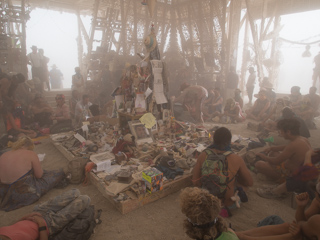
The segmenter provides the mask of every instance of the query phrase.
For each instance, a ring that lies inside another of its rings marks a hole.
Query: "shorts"
[[[280,182],[284,182],[286,178],[290,175],[291,172],[287,169],[285,168],[285,164],[284,162],[282,163],[281,164],[276,166],[276,171],[279,175],[280,173]]]

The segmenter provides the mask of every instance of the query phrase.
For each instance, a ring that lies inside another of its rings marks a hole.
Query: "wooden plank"
[[[108,194],[107,188],[107,184],[93,172],[90,172],[89,177],[90,181],[107,200],[119,211],[123,214],[125,214],[142,207],[145,205],[167,196],[180,190],[184,188],[192,185],[192,174],[187,174],[176,180],[164,182],[163,189],[162,191],[155,192],[151,194],[148,193],[142,194],[136,199],[131,199],[119,202],[115,201],[113,197]],[[76,157],[72,154],[65,148],[60,144],[52,141],[53,145],[70,161],[71,161]]]
[[[108,201],[117,209],[123,214],[125,214],[142,207],[147,204],[151,203],[178,191],[184,188],[193,185],[191,180],[192,174],[188,174],[176,180],[164,182],[163,190],[150,194],[148,193],[140,195],[137,199],[131,199],[119,202],[115,201],[112,196],[108,195],[106,189],[107,185],[103,181],[102,179],[98,178],[95,174],[91,172],[90,175],[90,179],[91,183],[97,187],[97,188]]]

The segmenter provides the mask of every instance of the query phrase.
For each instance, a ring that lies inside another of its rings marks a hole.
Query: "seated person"
[[[9,108],[4,110],[5,114],[4,113],[5,117],[6,124],[7,134],[12,136],[15,138],[25,135],[29,137],[34,138],[38,135],[35,131],[26,129],[25,126],[25,119],[24,112],[19,102],[15,101],[12,105],[13,106],[7,106],[7,108]]]
[[[269,131],[275,131],[276,129],[277,122],[282,116],[282,111],[285,106],[285,103],[283,98],[278,98],[276,101],[276,103],[273,108],[266,117],[261,124],[264,128],[265,129]]]
[[[316,127],[315,123],[314,122],[314,118],[315,112],[311,104],[311,100],[307,97],[305,96],[299,103],[299,104],[294,110],[294,111],[298,116],[304,120],[306,124],[309,129],[315,129]]]
[[[11,151],[6,152],[0,156],[0,199],[1,197],[0,209],[6,211],[14,210],[31,204],[40,199],[40,197],[58,184],[63,179],[65,175],[62,170],[50,171],[43,171],[37,154],[33,152],[34,146],[32,140],[27,137],[20,137],[13,145]]]
[[[208,88],[208,96],[203,102],[203,106],[202,110],[205,118],[210,118],[212,113],[211,111],[211,107],[210,107],[213,102],[215,97],[214,88],[212,87],[210,88]]]
[[[85,195],[80,195],[79,189],[72,189],[50,200],[39,205],[36,205],[33,212],[23,217],[15,223],[9,226],[0,227],[0,239],[9,240],[21,239],[38,240],[48,239],[48,237],[56,234],[63,230],[65,226],[73,220],[88,207],[91,201],[89,197]]]
[[[71,118],[75,118],[75,111],[76,105],[80,99],[80,95],[78,91],[77,90],[73,90],[72,93],[72,95],[69,101],[69,106]]]
[[[216,197],[209,193],[207,190],[198,188],[192,188],[188,187],[188,188],[183,189],[180,195],[180,201],[181,209],[182,213],[186,215],[187,219],[184,220],[183,226],[188,236],[193,239],[201,239],[234,240],[238,240],[237,236],[232,229],[228,228],[226,223],[220,215],[219,216],[221,206],[220,205],[220,200]]]
[[[198,122],[203,123],[202,110],[202,106],[204,99],[208,97],[208,93],[206,89],[205,88],[201,86],[195,85],[190,86],[189,84],[185,83],[181,85],[180,90],[182,91],[181,95],[174,99],[173,112],[174,110],[174,116],[178,121],[182,121],[196,123]]]
[[[215,96],[212,104],[207,107],[209,107],[209,111],[213,114],[211,114],[211,118],[213,118],[220,115],[222,113],[223,103],[223,97],[221,95],[220,90],[221,89],[216,87],[214,90],[214,92]]]
[[[314,114],[315,112],[314,117],[315,117],[319,116],[320,112],[319,114],[320,98],[320,96],[316,93],[317,89],[317,88],[313,86],[314,87],[310,87],[309,92],[310,93],[305,96],[308,97],[310,99],[312,108],[314,109]]]
[[[234,194],[236,189],[236,183],[245,187],[252,186],[253,184],[253,180],[251,175],[243,159],[239,156],[235,154],[231,151],[231,140],[232,136],[230,131],[226,127],[222,127],[217,129],[214,133],[213,140],[213,144],[203,151],[198,158],[193,170],[193,174],[192,181],[195,186],[204,188],[209,190],[212,195],[213,193],[212,189],[218,187],[219,194],[213,194],[219,197],[222,201],[222,205],[225,207],[233,207],[234,203],[231,198]],[[216,155],[220,156],[225,156],[224,162],[227,167],[228,177],[226,177],[221,185],[214,183],[209,179],[209,182],[204,176],[214,175],[213,171],[220,170],[222,169],[207,169],[207,165],[210,165],[209,162]],[[212,185],[206,184],[208,183]]]
[[[220,119],[221,123],[235,123],[242,122],[246,119],[245,118],[242,114],[241,108],[240,105],[231,98],[229,98],[228,100],[227,98],[226,104],[224,109],[224,113],[220,115]]]
[[[72,121],[70,117],[70,113],[68,105],[65,102],[65,96],[62,94],[57,94],[55,98],[57,105],[57,107],[53,116],[52,119],[58,121],[54,125],[50,127],[50,133],[52,134],[61,132],[70,131],[72,128]]]
[[[87,120],[90,117],[92,117],[92,115],[89,108],[92,104],[89,100],[89,96],[85,94],[85,95],[82,96],[82,100],[78,102],[75,108],[75,120],[76,126],[82,126],[82,122]]]
[[[311,137],[310,136],[310,133],[308,128],[304,120],[299,117],[293,112],[291,108],[287,107],[285,107],[282,111],[282,115],[281,119],[295,119],[299,121],[300,125],[299,130],[300,136],[307,138]]]
[[[46,100],[41,95],[37,95],[39,96],[36,96],[32,105],[31,106],[31,110],[34,116],[34,121],[38,123],[40,127],[48,127],[52,125],[52,119],[51,119],[53,111],[51,107],[47,104]]]
[[[311,146],[309,142],[306,138],[300,136],[299,131],[299,124],[298,120],[294,119],[283,119],[277,122],[277,126],[280,135],[285,139],[290,141],[287,145],[279,146],[274,146],[269,148],[264,151],[265,154],[261,153],[256,153],[262,160],[256,162],[255,167],[258,172],[263,174],[273,181],[282,183],[287,180],[287,182],[291,178],[293,173],[298,170],[303,165],[306,154],[309,150],[312,150]],[[274,189],[272,188],[258,188],[257,193],[262,197],[269,198],[273,198],[282,197],[282,194],[288,190],[284,184],[282,187]]]
[[[302,96],[300,92],[300,87],[298,86],[293,86],[291,89],[291,95],[290,93],[289,97],[291,104],[293,110],[297,107],[299,106],[299,102],[302,100]]]
[[[296,200],[297,206],[295,216],[295,220],[291,223],[286,223],[275,225],[264,226],[245,231],[237,232],[236,233],[240,240],[276,240],[307,239],[320,239],[320,230],[319,226],[320,216],[320,183],[318,182],[315,187],[314,191],[316,196],[311,203],[309,207],[305,209],[309,202],[309,197],[308,193],[303,193],[296,196]]]
[[[246,111],[248,120],[249,119],[253,119],[259,121],[263,120],[266,116],[266,113],[270,105],[270,102],[266,95],[266,91],[262,89],[258,94],[258,98],[255,102],[252,108],[251,108]]]
[[[241,109],[243,109],[243,100],[241,96],[241,90],[237,88],[236,90],[235,88],[234,94],[234,98],[235,102],[238,102]]]

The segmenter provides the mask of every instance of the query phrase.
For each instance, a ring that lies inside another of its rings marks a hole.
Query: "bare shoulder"
[[[231,162],[233,166],[234,165],[238,166],[242,163],[244,162],[243,158],[240,156],[234,153],[231,153],[231,154],[227,156],[228,161],[230,164]]]

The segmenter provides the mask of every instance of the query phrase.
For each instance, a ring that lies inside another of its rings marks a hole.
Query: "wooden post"
[[[255,52],[256,56],[255,58],[257,67],[258,77],[259,81],[261,81],[264,76],[262,62],[262,54],[261,49],[259,44],[258,35],[256,29],[255,30],[254,20],[251,13],[252,9],[251,10],[250,0],[244,0],[246,1],[247,11],[249,21],[253,39]]]
[[[134,44],[134,52],[137,53],[138,51],[138,46],[137,29],[137,20],[138,22],[137,13],[137,3],[138,3],[137,1],[133,1],[133,10],[134,16],[133,14],[134,20],[134,27],[133,34],[134,40],[133,38]]]
[[[78,29],[78,37],[77,41],[78,49],[78,63],[80,67],[81,70],[83,67],[83,63],[82,58],[83,52],[82,35],[81,33],[82,23],[79,9],[77,9],[76,13],[77,17]]]
[[[27,79],[28,73],[27,63],[26,54],[26,30],[25,7],[25,0],[21,0],[21,12],[23,17],[22,24],[22,36],[20,40],[21,42],[21,60],[19,60],[23,62],[20,62],[21,66],[21,72]]]
[[[245,16],[246,20],[245,21],[245,26],[244,43],[242,60],[241,75],[240,84],[240,88],[242,92],[245,92],[246,74],[248,65],[247,64],[249,59],[248,59],[247,55],[248,51],[249,37],[249,22],[247,18],[247,13]]]
[[[276,50],[278,34],[275,33],[275,30],[279,27],[280,23],[280,17],[278,13],[275,18],[274,25],[274,35],[273,35],[271,51],[270,59],[272,59],[272,66],[269,73],[269,81],[274,84],[276,84],[277,80],[278,73],[279,67],[277,67],[276,63],[277,59]]]

